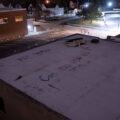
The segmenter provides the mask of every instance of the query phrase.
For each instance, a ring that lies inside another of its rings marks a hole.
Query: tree
[[[64,7],[65,13],[67,13],[69,8],[69,0],[62,0],[61,2],[61,6]]]
[[[36,0],[35,5],[35,9],[34,13],[35,21],[39,20],[41,18],[42,12],[42,8],[39,1],[37,0]]]
[[[92,23],[92,21],[97,19],[101,17],[102,15],[102,14],[98,9],[98,5],[94,4],[90,4],[88,8],[84,8],[82,12],[82,14],[85,18],[85,20],[90,20]]]

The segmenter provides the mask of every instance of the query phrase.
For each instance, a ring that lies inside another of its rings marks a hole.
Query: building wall
[[[26,33],[27,35],[27,24],[26,15],[26,11],[24,10],[15,10],[17,11],[12,11],[6,12],[8,11],[4,12],[6,11],[2,12],[0,12],[0,18],[8,18],[8,23],[2,24],[0,24],[0,41],[2,41],[6,39],[14,39],[24,36]],[[17,16],[23,16],[23,21],[19,22],[15,22],[15,17]]]
[[[56,112],[55,112],[44,105],[34,100],[23,93],[20,92],[14,88],[13,88],[5,83],[1,80],[0,81],[0,98],[4,99],[3,100],[4,105],[1,105],[5,107],[4,108],[3,113],[1,108],[0,109],[0,113],[1,113],[0,116],[0,120],[69,120],[69,119]]]
[[[60,16],[64,15],[64,8],[58,8],[54,7],[56,8],[46,8],[46,10],[50,11],[50,17],[55,16]]]

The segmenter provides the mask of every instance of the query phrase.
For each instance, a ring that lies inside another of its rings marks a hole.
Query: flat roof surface
[[[0,8],[0,12],[7,12],[16,11],[27,10],[25,9],[21,8],[23,9],[13,8]]]
[[[23,92],[39,102],[44,104],[50,108],[56,111],[73,120],[116,120],[120,119],[120,44],[115,43],[113,42],[101,41],[97,44],[92,43],[89,41],[95,37],[84,36],[80,35],[75,35],[73,36],[62,39],[59,41],[36,48],[23,53],[17,54],[13,56],[0,60],[0,79]],[[87,40],[87,44],[80,47],[70,47],[66,46],[65,41],[75,38],[80,38],[82,37]]]

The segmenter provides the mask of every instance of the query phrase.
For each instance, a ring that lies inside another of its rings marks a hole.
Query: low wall
[[[2,108],[0,105],[1,109],[0,107],[0,114],[2,110],[3,111],[3,115],[4,116],[0,115],[0,120],[69,120],[69,119],[56,112],[53,111],[44,105],[34,100],[28,96],[23,93],[19,92],[17,89],[13,88],[5,83],[1,80],[0,81],[0,99],[2,99],[2,104],[1,102]]]

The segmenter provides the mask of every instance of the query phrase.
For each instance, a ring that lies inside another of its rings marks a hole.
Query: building
[[[55,16],[60,16],[64,15],[64,8],[62,7],[57,6],[59,5],[46,5],[42,4],[42,11],[49,11],[51,13],[49,15],[50,17]]]
[[[49,44],[44,45],[36,48],[29,51],[23,52],[0,60],[0,113],[7,118],[3,120],[119,120],[120,116],[120,67],[120,48],[119,44],[113,42],[114,38],[106,40],[100,39],[95,37],[78,34],[75,34],[55,41]],[[100,41],[98,43],[92,42],[98,40]],[[74,44],[73,40],[76,41],[74,46],[70,46]],[[80,45],[80,41],[85,43]],[[2,115],[0,115],[0,120],[2,120]],[[75,44],[79,44],[76,46]]]
[[[4,8],[0,8],[0,39],[1,41],[7,39],[14,39],[22,37],[26,34],[27,34],[27,25],[26,14],[26,10],[24,9],[14,9]]]

